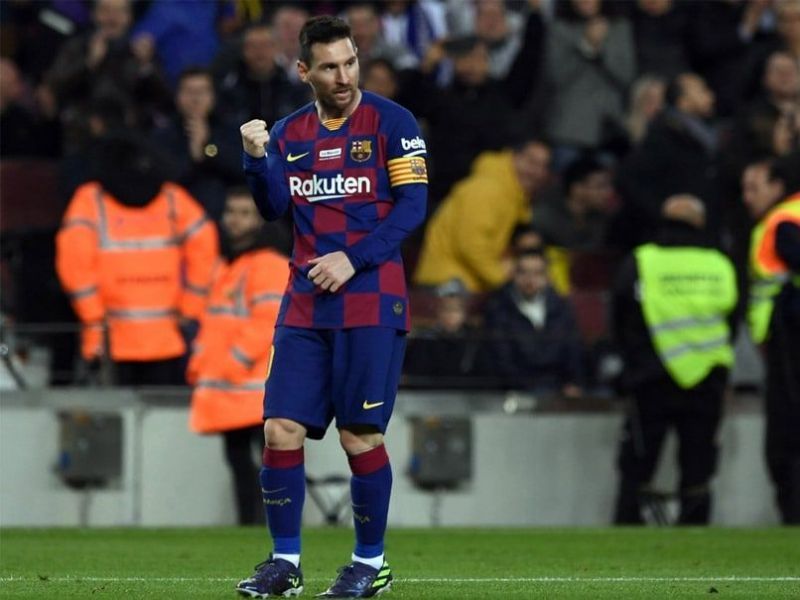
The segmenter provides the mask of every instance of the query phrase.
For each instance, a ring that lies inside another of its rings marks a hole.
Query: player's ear
[[[307,78],[308,76],[309,68],[307,64],[303,61],[298,59],[297,64],[297,70],[300,78],[304,83],[308,82]]]

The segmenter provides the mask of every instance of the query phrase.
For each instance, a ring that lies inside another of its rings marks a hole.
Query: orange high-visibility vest
[[[747,318],[753,340],[759,344],[765,341],[768,335],[774,307],[775,298],[789,279],[791,274],[788,267],[777,253],[775,237],[778,225],[784,222],[790,222],[800,225],[800,194],[794,194],[773,207],[754,228],[751,237],[750,260],[750,297]],[[800,280],[796,277],[792,280],[800,288]]]
[[[213,286],[188,368],[187,379],[195,386],[192,397],[189,425],[191,430],[200,433],[211,433],[257,425],[262,422],[264,387],[275,324],[290,271],[287,258],[271,250],[261,249],[244,253],[228,265],[220,263],[215,272]]]
[[[56,240],[56,269],[62,285],[71,298],[74,309],[85,326],[82,350],[84,358],[92,359],[102,352],[102,324],[108,325],[110,357],[116,361],[156,361],[181,356],[186,349],[179,327],[179,316],[197,319],[202,315],[209,289],[213,267],[218,254],[218,240],[215,226],[209,221],[199,204],[180,186],[166,182],[151,203],[141,207],[127,207],[105,192],[98,183],[90,182],[78,188],[69,204]]]

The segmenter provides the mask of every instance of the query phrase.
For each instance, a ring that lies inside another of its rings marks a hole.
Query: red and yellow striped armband
[[[425,159],[419,155],[412,157],[403,157],[391,159],[387,162],[388,172],[390,184],[393,187],[406,184],[417,183],[428,184],[427,169]]]

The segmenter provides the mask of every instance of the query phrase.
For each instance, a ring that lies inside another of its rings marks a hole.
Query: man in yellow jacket
[[[236,495],[239,524],[253,524],[262,517],[261,495],[258,485],[258,466],[253,459],[253,446],[262,444],[262,405],[273,331],[289,272],[288,258],[267,247],[262,235],[264,223],[247,188],[242,187],[229,190],[222,218],[224,260],[217,264],[207,305],[187,370],[187,379],[193,386],[189,427],[197,433],[223,433],[226,459],[232,471]]]
[[[478,157],[469,176],[454,186],[428,224],[414,280],[417,284],[433,286],[454,279],[460,279],[471,292],[483,292],[498,288],[509,279],[511,262],[505,259],[513,232],[517,226],[531,222],[531,200],[547,181],[549,173],[550,149],[541,141],[528,141],[512,149],[500,152],[485,152]]]

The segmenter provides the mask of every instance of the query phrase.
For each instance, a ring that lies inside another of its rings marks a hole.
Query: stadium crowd
[[[44,159],[58,171],[46,220],[56,225],[43,233],[4,227],[4,317],[19,322],[81,322],[82,343],[53,342],[52,384],[73,384],[79,354],[90,367],[110,352],[118,384],[183,383],[190,345],[198,334],[218,252],[232,261],[239,256],[223,219],[230,191],[244,183],[238,125],[256,117],[272,124],[312,99],[297,73],[298,31],[309,15],[336,13],[350,22],[359,54],[363,87],[401,103],[418,117],[427,147],[430,179],[429,218],[403,250],[414,288],[406,386],[522,389],[572,398],[588,394],[636,393],[640,384],[618,368],[618,358],[631,356],[623,311],[626,256],[646,244],[662,244],[665,225],[692,230],[688,246],[718,248],[733,261],[737,301],[719,314],[732,324],[725,343],[730,347],[746,309],[751,229],[772,205],[795,192],[800,168],[800,0],[633,0],[388,0],[384,1],[152,0],[11,0],[1,3],[0,152],[3,162],[4,220],[21,210],[30,191],[15,184],[22,166]],[[138,248],[124,242],[131,230],[163,248],[149,282],[128,275]],[[258,241],[289,256],[292,223],[285,219],[265,225]],[[144,217],[132,220],[96,199],[98,185],[124,206],[142,208]],[[754,198],[772,182],[778,164],[784,193],[753,211]],[[800,371],[795,350],[768,351],[767,359]],[[129,288],[146,311],[129,310]],[[50,250],[30,252],[31,241]],[[168,213],[168,230],[156,217]],[[159,334],[143,333],[144,321]],[[658,378],[670,369],[664,360]]]

